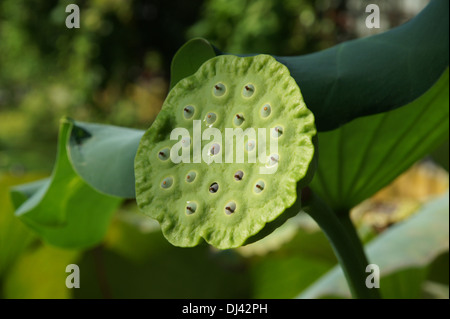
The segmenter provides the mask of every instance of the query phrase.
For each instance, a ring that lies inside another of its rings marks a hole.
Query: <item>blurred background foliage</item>
[[[263,243],[228,251],[217,251],[205,246],[197,247],[189,250],[173,247],[166,242],[153,222],[140,216],[134,203],[128,201],[116,215],[104,243],[86,252],[60,250],[42,243],[14,217],[8,195],[8,187],[50,174],[54,162],[59,120],[64,115],[80,121],[97,122],[144,129],[148,128],[160,109],[168,90],[171,59],[177,49],[192,37],[204,37],[223,51],[234,53],[268,53],[276,55],[300,55],[322,50],[342,41],[383,31],[404,22],[419,12],[428,1],[377,1],[383,12],[380,29],[365,29],[365,5],[359,0],[175,0],[171,1],[119,0],[1,0],[0,5],[0,297],[39,297],[43,298],[94,297],[205,297],[243,298],[248,297],[293,298],[337,263],[325,238],[310,221],[301,218],[289,224]],[[354,209],[353,216],[358,225],[361,236],[367,241],[397,222],[414,213],[424,202],[448,190],[448,173],[428,158],[400,177],[395,183]],[[448,253],[438,258],[429,268],[428,277],[435,278],[428,290],[428,297],[448,297]],[[77,262],[83,270],[83,289],[69,292],[64,286],[66,264]],[[81,29],[67,29],[65,6],[71,3],[79,5],[81,13]],[[432,155],[448,170],[448,142]]]
[[[231,53],[268,53],[276,55],[295,55],[313,52],[329,47],[339,42],[363,35],[359,32],[366,16],[364,9],[355,1],[333,0],[258,0],[254,1],[240,0],[145,1],[105,0],[82,1],[52,0],[2,0],[0,7],[0,169],[40,169],[51,170],[59,118],[66,115],[81,121],[101,122],[130,127],[147,128],[157,114],[168,91],[169,67],[173,55],[185,41],[193,37],[205,37],[220,49]],[[373,31],[378,32],[403,22],[421,9],[427,1],[417,1],[420,5],[396,5],[381,1],[390,14],[383,20],[382,29]],[[81,29],[67,29],[65,6],[70,3],[78,3],[81,13]]]

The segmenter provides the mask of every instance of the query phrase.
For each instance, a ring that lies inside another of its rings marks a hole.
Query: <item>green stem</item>
[[[346,277],[353,298],[364,299],[379,299],[380,295],[377,289],[371,289],[366,287],[366,274],[367,259],[365,255],[363,247],[350,220],[346,221],[345,219],[340,220],[334,212],[316,195],[312,194],[304,209],[318,224],[324,232],[331,244]]]
[[[345,231],[350,238],[353,244],[355,250],[362,250],[362,253],[357,255],[360,259],[360,262],[367,266],[369,263],[367,256],[364,251],[363,245],[360,239],[355,226],[353,224],[352,220],[351,220],[349,212],[344,212],[346,213],[340,214],[338,212],[338,218],[340,221]]]

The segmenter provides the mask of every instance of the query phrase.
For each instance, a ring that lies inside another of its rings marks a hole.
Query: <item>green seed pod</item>
[[[158,220],[165,237],[175,246],[190,247],[199,244],[203,240],[220,249],[237,247],[266,235],[300,210],[299,190],[310,182],[315,169],[315,146],[316,132],[313,115],[306,107],[299,88],[286,67],[267,55],[244,57],[224,55],[209,60],[202,65],[196,73],[178,82],[170,92],[157,118],[141,140],[135,160],[136,198],[139,207],[145,214]],[[242,145],[233,144],[232,155],[228,157],[228,142],[237,139],[227,137],[227,129],[244,132],[254,128],[255,134],[242,140]],[[189,140],[184,134],[178,141],[171,138],[171,131],[180,127],[191,134]],[[171,154],[189,152],[189,161],[172,161]],[[198,130],[215,130],[209,141]],[[238,162],[238,147],[242,147],[244,161]],[[278,149],[272,150],[272,144],[276,142]],[[221,132],[221,140],[216,138],[217,132]],[[265,142],[260,144],[263,137]]]

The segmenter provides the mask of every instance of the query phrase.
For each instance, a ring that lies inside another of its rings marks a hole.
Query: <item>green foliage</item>
[[[293,219],[289,221],[282,228],[286,227],[297,222],[298,223],[294,237],[285,244],[261,256],[253,257],[250,264],[250,275],[252,279],[252,298],[293,298],[300,292],[312,284],[329,270],[336,262],[333,252],[326,238],[322,232],[309,228],[306,223],[299,223]],[[270,236],[269,241],[273,241],[276,236],[278,236],[279,229]]]
[[[14,207],[9,197],[9,188],[15,185],[24,183],[40,177],[41,176],[35,176],[15,177],[8,174],[0,174],[0,255],[0,278],[1,278],[27,246],[31,242],[34,237],[31,231],[20,221],[14,216]]]
[[[208,41],[204,39],[192,39],[182,46],[177,52],[174,56],[172,61],[171,68],[171,80],[170,87],[171,89],[182,79],[195,73],[202,64],[206,61],[216,56],[214,50]]]
[[[413,216],[407,220],[394,226],[376,238],[367,245],[366,252],[371,262],[379,266],[381,275],[380,288],[384,297],[406,298],[419,297],[422,282],[426,274],[422,270],[426,271],[427,266],[436,258],[449,249],[449,230],[448,226],[449,218],[448,212],[449,208],[449,198],[447,194],[425,205]],[[341,269],[338,265],[330,271],[301,294],[298,298],[316,298],[330,296],[349,297],[349,292]]]
[[[127,1],[87,1],[77,2],[81,12],[81,28],[74,30],[65,28],[67,0],[2,0],[0,6],[0,169],[26,169],[51,171],[54,151],[54,141],[57,137],[59,118],[69,116],[78,120],[101,122],[132,127],[146,128],[155,117],[167,92],[166,79],[173,54],[185,41],[184,30],[195,21],[201,1],[174,0],[170,2],[162,1],[157,3],[139,0]],[[181,10],[171,10],[174,6]]]
[[[427,91],[439,78],[449,64],[449,38],[448,1],[438,0],[431,2],[420,14],[410,21],[392,30],[373,36],[342,43],[329,49],[312,54],[293,57],[277,57],[278,61],[286,65],[300,86],[307,105],[315,114],[318,131],[325,131],[334,129],[358,117],[389,111],[411,102]]]
[[[59,141],[57,158],[54,171],[50,179],[34,188],[35,192],[31,194],[30,187],[19,187],[11,191],[15,193],[23,193],[14,195],[17,210],[15,214],[25,223],[34,230],[46,241],[54,245],[67,248],[85,248],[97,244],[103,239],[112,215],[122,200],[98,193],[82,180],[73,169],[67,155],[67,145],[73,124],[70,120],[62,120]]]
[[[67,143],[67,155],[76,173],[88,184],[96,190],[105,194],[125,198],[135,198],[134,183],[135,185],[133,162],[143,131],[138,130],[107,125],[84,123],[73,121],[69,139]]]
[[[71,297],[71,292],[65,285],[67,274],[65,271],[67,265],[78,262],[79,251],[70,250],[64,250],[49,246],[43,245],[28,250],[20,256],[7,276],[4,283],[4,297],[11,299],[43,299],[47,298],[58,299],[67,299]]]
[[[100,298],[104,297],[123,298],[244,298],[248,296],[249,279],[246,274],[242,259],[237,259],[237,265],[229,267],[220,258],[221,254],[205,246],[188,249],[177,248],[168,243],[159,229],[144,232],[120,220],[116,220],[106,240],[105,248],[87,252],[79,264],[84,271],[84,286],[74,292],[76,298]]]
[[[342,43],[326,50],[311,54],[289,57],[277,56],[277,60],[286,65],[301,89],[308,107],[314,112],[318,131],[326,131],[334,129],[358,117],[385,112],[408,104],[426,92],[439,78],[449,65],[449,38],[448,1],[438,0],[431,2],[420,14],[410,21],[396,28],[380,34]]]
[[[319,133],[319,163],[317,172],[310,187],[337,212],[347,213],[350,209],[369,197],[388,184],[414,163],[430,153],[446,139],[449,133],[449,81],[448,68],[436,84],[423,95],[411,103],[398,109],[385,113],[359,118],[333,131]]]
[[[336,27],[330,16],[325,14],[325,11],[331,9],[332,4],[326,1],[298,0],[259,0],[255,1],[241,0],[207,0],[204,5],[204,10],[201,19],[188,30],[188,37],[202,37],[206,38],[223,50],[236,54],[249,53],[263,53],[281,55],[291,55],[317,51],[329,47],[335,43]]]
[[[8,298],[92,298],[102,297],[147,298],[277,298],[349,297],[349,292],[341,271],[335,265],[336,261],[323,233],[295,226],[295,235],[291,240],[279,235],[283,227],[293,227],[292,220],[261,241],[235,250],[217,251],[205,245],[185,250],[171,246],[154,223],[149,230],[133,205],[132,222],[123,220],[122,212],[110,223],[122,200],[134,196],[133,158],[143,131],[119,127],[64,120],[61,126],[57,158],[51,178],[18,186],[13,185],[34,181],[36,176],[21,177],[0,173],[0,296]],[[3,0],[0,6],[0,170],[7,168],[20,172],[22,166],[48,169],[59,118],[65,114],[81,119],[144,128],[155,118],[167,90],[163,77],[175,50],[184,42],[185,31],[195,20],[201,1],[192,3],[181,0],[151,4],[144,1],[103,1],[81,2],[83,28],[74,32],[64,27],[66,0]],[[314,112],[320,133],[320,155],[319,172],[311,186],[342,218],[351,208],[386,185],[413,163],[435,149],[448,134],[448,1],[434,0],[419,16],[402,26],[380,35],[347,42],[317,53],[294,57],[277,57],[290,71],[301,89],[307,104]],[[264,52],[280,56],[315,51],[328,47],[336,41],[336,27],[323,13],[331,3],[327,1],[234,1],[210,0],[205,2],[205,15],[188,32],[189,36],[204,36],[219,47],[232,54]],[[386,298],[448,298],[448,195],[426,205],[413,217],[381,234],[366,246],[370,261],[379,265],[382,271],[381,290]],[[170,87],[196,71],[204,62],[221,53],[206,40],[194,39],[181,48],[172,60]],[[82,288],[71,292],[64,287],[65,265],[77,262],[83,270]],[[448,142],[434,155],[448,171]],[[11,201],[6,192],[12,185]],[[36,232],[31,233],[21,220]],[[299,200],[293,208],[298,211]]]

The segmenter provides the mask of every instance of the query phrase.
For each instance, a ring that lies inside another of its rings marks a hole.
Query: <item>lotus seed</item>
[[[243,115],[241,114],[236,114],[234,118],[234,123],[236,126],[240,126],[244,121],[245,120]]]
[[[244,97],[251,97],[254,93],[255,89],[253,85],[252,84],[248,84],[246,85],[245,85],[242,93]]]
[[[279,160],[279,156],[276,154],[274,154],[269,157],[268,165],[269,167],[273,166],[277,164]]]
[[[248,141],[245,146],[245,149],[249,152],[255,149],[256,143],[256,141],[252,140],[250,141]]]
[[[159,150],[158,157],[160,160],[164,160],[164,161],[168,159],[169,157],[170,152],[169,148],[166,148],[164,149],[160,151]]]
[[[187,106],[186,106],[183,111],[183,114],[186,119],[188,119],[192,118],[193,114],[194,114],[194,110],[193,106],[189,106],[191,105]]]
[[[220,145],[216,143],[214,144],[213,144],[210,150],[209,155],[213,156],[218,154],[220,151]]]
[[[165,189],[170,188],[172,186],[173,182],[173,178],[171,177],[168,177],[164,178],[161,184],[161,187]]]
[[[242,180],[244,174],[243,171],[240,170],[236,172],[234,176],[235,180],[238,181]]]
[[[236,203],[234,202],[229,202],[225,207],[225,213],[228,215],[230,215],[234,213],[236,209]]]
[[[212,193],[216,193],[218,191],[219,185],[217,183],[213,183],[209,188],[209,191]]]
[[[190,137],[183,137],[181,143],[183,148],[184,147],[189,147],[191,142]]]
[[[270,115],[271,111],[271,106],[268,104],[266,104],[262,107],[261,112],[261,116],[264,118],[268,117]]]
[[[193,182],[195,180],[196,176],[196,172],[193,171],[189,172],[186,176],[186,181],[189,183]]]
[[[224,95],[226,91],[226,90],[225,86],[221,83],[217,83],[214,87],[213,92],[214,90],[214,95],[219,97],[220,96]]]
[[[256,192],[254,193],[260,193],[264,190],[265,184],[263,181],[258,181],[255,185],[254,191]]]
[[[283,133],[283,131],[282,127],[278,126],[277,126],[273,129],[272,134],[272,136],[276,138],[280,137]]]
[[[217,117],[215,113],[214,113],[211,112],[207,114],[205,120],[207,124],[213,124],[216,120]]]
[[[189,201],[188,200],[186,207],[186,214],[189,215],[190,215],[196,212],[197,208],[197,204],[195,202]]]

